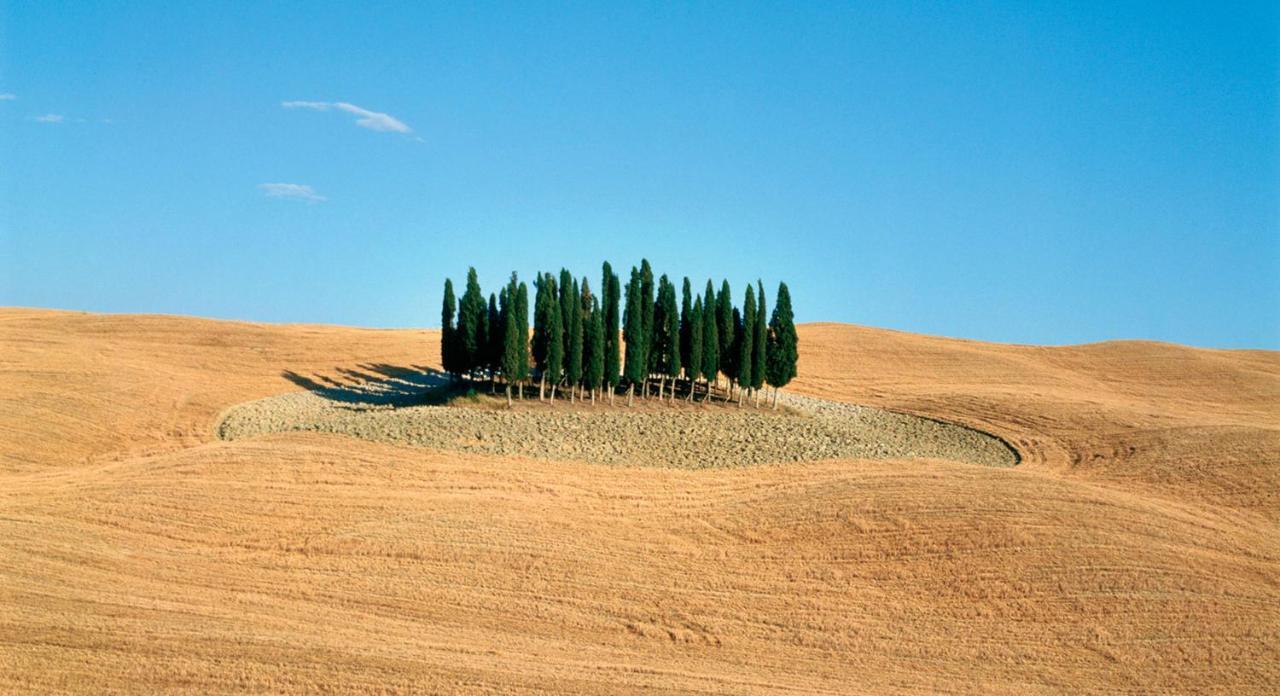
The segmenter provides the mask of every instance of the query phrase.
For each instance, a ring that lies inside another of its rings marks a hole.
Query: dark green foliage
[[[748,284],[741,316],[741,324],[737,339],[738,357],[736,361],[738,372],[737,377],[739,384],[743,387],[749,387],[753,381],[753,352],[756,318],[756,311],[755,292],[752,286]]]
[[[543,275],[539,274],[535,281],[535,293],[534,326],[531,346],[534,363],[537,369],[541,372],[546,370],[548,328],[549,320],[549,287]]]
[[[703,332],[704,331],[702,297],[697,297],[694,302],[693,306],[688,315],[689,343],[688,361],[685,366],[687,377],[692,383],[703,376]]]
[[[644,338],[641,348],[642,363],[646,377],[650,373],[655,372],[653,351],[655,295],[654,278],[653,271],[647,259],[642,259],[640,271],[640,286],[642,321],[642,334]]]
[[[522,354],[521,346],[525,341],[520,331],[517,307],[519,288],[517,276],[513,271],[508,285],[503,291],[503,302],[501,314],[503,345],[500,362],[500,368],[506,383],[507,398],[510,402],[512,384],[520,380]]]
[[[625,351],[624,378],[634,385],[643,382],[647,373],[645,362],[645,336],[643,330],[642,287],[639,272],[633,267],[630,281],[627,287],[627,302],[624,317],[624,333]]]
[[[584,378],[586,387],[590,390],[598,389],[602,386],[605,365],[604,326],[601,306],[598,298],[592,297],[588,316],[590,317],[584,343],[586,357],[586,362]],[[585,278],[583,282],[585,288],[586,283]]]
[[[736,354],[732,349],[735,336],[733,318],[733,304],[728,280],[723,280],[719,295],[715,298],[717,329],[719,370],[731,380],[736,372],[733,368],[733,363],[736,359]]]
[[[528,379],[530,375],[528,296],[528,289],[526,283],[520,282],[517,289],[515,306],[516,324],[518,339],[518,368],[514,379],[522,382]]]
[[[569,343],[571,339],[570,324],[573,307],[577,305],[577,297],[573,290],[574,280],[568,269],[561,269],[559,279],[559,291],[560,313],[564,331],[562,339],[563,343],[563,353],[567,358],[570,348]]]
[[[795,377],[798,355],[798,338],[795,327],[789,292],[786,283],[780,283],[773,313],[769,325],[769,342],[767,359],[766,378],[768,383],[775,388],[783,387]]]
[[[458,365],[457,332],[454,320],[457,309],[457,304],[451,279],[445,280],[442,316],[441,357],[443,370],[456,377],[461,371]]]
[[[569,319],[566,326],[569,336],[566,367],[566,380],[571,388],[579,384],[583,374],[583,353],[584,335],[583,316],[578,283],[573,279],[571,287],[572,291],[571,296],[573,300],[569,312]]]
[[[678,299],[676,286],[665,274],[656,280],[647,258],[631,271],[624,298],[619,278],[608,262],[603,263],[600,295],[593,294],[586,278],[576,281],[565,268],[559,274],[539,273],[534,282],[536,293],[531,336],[528,288],[513,271],[509,283],[486,300],[480,289],[475,268],[468,268],[466,291],[456,300],[452,281],[446,278],[441,318],[441,358],[445,371],[455,376],[500,375],[510,386],[525,384],[533,364],[555,393],[556,385],[585,386],[592,391],[608,385],[611,397],[622,380],[647,392],[651,376],[663,397],[668,376],[675,391],[678,378],[707,379],[706,398],[722,372],[730,381],[728,396],[740,387],[739,402],[748,390],[757,392],[766,384],[779,388],[793,380],[797,373],[798,341],[788,287],[781,283],[770,315],[761,281],[746,288],[742,309],[733,306],[727,279],[717,288],[709,279],[702,294],[694,293],[689,278],[684,278]]]
[[[681,307],[679,320],[680,326],[679,332],[681,364],[687,371],[691,372],[690,366],[696,364],[692,359],[692,349],[691,322],[692,300],[691,284],[689,278],[685,277],[683,281]]]
[[[609,263],[605,262],[603,266],[603,286],[604,298],[603,309],[604,313],[603,322],[605,350],[604,355],[604,381],[612,389],[619,383],[621,355],[619,342],[620,278],[613,272]]]
[[[488,304],[488,309],[486,319],[484,323],[486,354],[484,365],[493,374],[500,372],[504,348],[505,332],[504,321],[499,309],[497,298],[491,293]],[[508,311],[505,302],[501,312]]]
[[[718,320],[716,310],[716,298],[711,281],[708,280],[703,303],[703,322],[702,375],[710,382],[714,381],[718,372],[720,363],[719,352]]]
[[[467,286],[460,303],[458,327],[459,362],[458,364],[460,372],[469,372],[482,365],[484,345],[481,326],[487,314],[483,297],[474,267],[468,270]]]
[[[548,382],[554,385],[559,382],[563,368],[564,356],[564,332],[555,278],[548,272],[544,277],[544,282],[548,284],[549,297],[557,298],[548,302],[547,354],[545,374]]]
[[[752,366],[751,379],[749,385],[752,389],[760,389],[764,384],[767,367],[766,363],[768,335],[765,297],[762,282],[758,281],[758,297],[755,321],[753,329],[752,356],[751,362]]]
[[[653,358],[650,362],[651,369],[660,374],[674,378],[679,375],[681,366],[680,343],[680,322],[677,310],[675,286],[664,275],[660,278],[654,314],[654,326],[652,334],[654,344],[652,350]]]

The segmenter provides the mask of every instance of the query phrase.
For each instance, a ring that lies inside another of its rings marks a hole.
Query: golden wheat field
[[[969,425],[1005,438],[1023,457],[1016,468],[993,468],[936,460],[845,460],[694,471],[465,455],[305,432],[221,442],[213,433],[220,414],[241,402],[297,390],[284,371],[334,379],[361,364],[438,365],[438,333],[9,309],[0,310],[0,690],[7,692],[617,692],[840,693],[879,692],[1273,692],[1280,687],[1280,353],[1206,350],[1141,341],[1048,348],[992,344],[833,324],[802,324],[799,394],[881,407]]]

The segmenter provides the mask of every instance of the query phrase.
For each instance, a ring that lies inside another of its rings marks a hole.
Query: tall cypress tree
[[[459,369],[464,372],[470,372],[482,365],[483,349],[481,330],[482,316],[486,316],[485,303],[478,281],[475,267],[470,267],[468,273],[467,286],[460,303],[458,329],[459,337]]]
[[[759,407],[760,390],[764,384],[767,368],[767,350],[768,334],[765,296],[762,281],[758,280],[757,287],[758,298],[755,324],[753,328],[751,388],[753,391],[755,408]]]
[[[564,332],[556,283],[554,277],[548,272],[545,277],[545,281],[548,285],[548,290],[550,299],[548,303],[547,364],[546,374],[551,384],[551,399],[554,400],[563,369],[564,355]]]
[[[667,283],[667,293],[666,302],[662,302],[663,312],[663,319],[667,321],[667,354],[666,358],[667,376],[671,378],[671,399],[674,403],[676,399],[676,377],[680,376],[680,369],[684,364],[681,354],[681,350],[684,346],[680,339],[680,316],[676,311],[676,284]],[[658,397],[663,398],[659,390]],[[667,275],[661,277],[666,281]]]
[[[590,392],[592,402],[594,405],[596,392],[601,386],[604,375],[605,352],[604,341],[604,327],[601,307],[598,298],[593,297],[589,315],[590,319],[585,344],[588,357],[586,362],[585,375],[586,386]],[[584,288],[586,283],[584,278]]]
[[[652,329],[649,334],[648,365],[647,367],[649,374],[658,374],[660,378],[659,395],[660,401],[664,394],[666,374],[666,358],[671,337],[666,333],[665,298],[669,281],[665,275],[659,279],[653,312]]]
[[[619,318],[621,293],[619,276],[613,272],[609,262],[603,264],[603,288],[605,292],[603,325],[605,346],[604,361],[604,380],[610,391],[610,404],[613,404],[613,397],[620,380],[620,371],[621,355],[619,341],[620,323]]]
[[[540,401],[544,399],[546,379],[549,320],[549,285],[546,281],[545,274],[539,273],[535,281],[535,289],[534,329],[532,340],[532,352],[535,366],[540,376],[539,397]]]
[[[491,393],[493,392],[498,372],[500,372],[505,340],[505,330],[502,316],[499,309],[497,298],[491,293],[489,298],[486,318],[483,324],[485,351],[484,367],[489,371],[491,383]],[[506,304],[504,303],[502,311],[506,311]]]
[[[530,376],[529,333],[528,290],[526,283],[522,281],[518,284],[515,307],[518,347],[518,360],[516,377],[518,397],[523,401],[523,386]]]
[[[717,326],[719,371],[725,374],[731,385],[732,375],[732,361],[736,356],[731,349],[734,337],[733,315],[732,314],[733,306],[729,283],[726,278],[722,283],[719,295],[716,298],[716,314]]]
[[[798,336],[796,332],[789,291],[785,283],[780,283],[769,327],[769,340],[766,375],[767,382],[774,387],[773,408],[777,408],[777,390],[787,384],[796,376],[798,356]]]
[[[559,279],[559,290],[560,312],[564,330],[563,341],[563,354],[567,357],[569,353],[571,336],[570,327],[572,308],[576,305],[577,299],[573,290],[574,279],[567,269],[561,268]]]
[[[582,380],[583,370],[584,328],[579,287],[575,278],[572,282],[572,295],[573,302],[570,308],[570,316],[567,325],[570,338],[567,355],[566,378],[570,392],[571,402],[575,400],[578,386]]]
[[[692,402],[696,388],[697,380],[702,376],[703,326],[703,313],[702,298],[698,297],[689,313],[688,327],[689,331],[689,348],[688,361],[686,365],[686,374],[689,381],[689,393],[688,400]]]
[[[516,307],[518,288],[517,274],[513,272],[510,280],[502,295],[503,303],[501,315],[503,346],[500,363],[501,370],[504,378],[506,395],[509,408],[512,404],[512,385],[519,381],[521,355],[519,329]]]
[[[446,278],[444,290],[442,313],[441,360],[443,370],[456,380],[460,371],[457,362],[457,331],[454,321],[457,305],[451,279]]]
[[[717,306],[712,282],[708,280],[703,303],[703,333],[702,372],[707,382],[707,390],[704,401],[710,400],[712,382],[716,380],[716,376],[720,366]]]
[[[742,407],[743,393],[753,383],[753,352],[756,317],[755,289],[748,283],[746,291],[742,313],[741,331],[737,340],[739,355],[737,362],[739,387],[738,398],[738,406]]]
[[[691,362],[691,323],[692,299],[691,284],[688,277],[684,277],[683,282],[679,324],[681,365],[687,372]]]
[[[639,272],[633,267],[630,281],[627,287],[627,303],[624,315],[624,333],[625,351],[624,378],[629,382],[628,393],[628,405],[632,405],[636,385],[645,379],[646,372],[643,324],[642,289]]]
[[[642,349],[642,363],[645,375],[642,380],[643,386],[643,397],[648,398],[648,375],[655,372],[653,349],[654,339],[654,320],[655,298],[654,278],[652,269],[647,259],[642,259],[640,273],[641,308],[642,314],[642,334],[644,338]]]

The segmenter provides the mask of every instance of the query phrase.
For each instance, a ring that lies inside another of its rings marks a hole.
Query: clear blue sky
[[[643,255],[673,276],[729,278],[737,295],[754,279],[789,282],[800,321],[832,320],[987,340],[1054,344],[1144,337],[1207,346],[1280,348],[1280,14],[1275,3],[801,3],[498,5],[319,3],[0,2],[0,304],[122,312],[162,312],[269,321],[394,326],[438,326],[441,282],[475,264],[488,291],[510,273],[567,267],[597,283],[602,259],[626,270]]]

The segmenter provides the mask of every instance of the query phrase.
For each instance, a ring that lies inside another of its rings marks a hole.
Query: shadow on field
[[[320,397],[345,404],[385,406],[406,406],[440,404],[447,402],[454,394],[448,374],[435,369],[418,365],[398,366],[381,363],[358,364],[355,368],[335,367],[336,376],[316,374],[309,377],[290,370],[282,371],[281,376]]]

